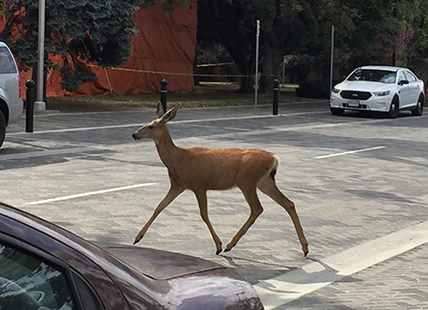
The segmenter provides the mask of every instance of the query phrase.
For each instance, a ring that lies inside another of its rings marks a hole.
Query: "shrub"
[[[296,90],[296,95],[299,97],[315,98],[324,99],[328,99],[330,96],[330,87],[329,82],[322,81],[320,80],[316,80],[316,81],[301,83],[297,89]]]

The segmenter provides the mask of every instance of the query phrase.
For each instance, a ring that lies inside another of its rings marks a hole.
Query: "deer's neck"
[[[174,166],[177,159],[177,156],[179,152],[179,148],[175,145],[168,131],[169,130],[166,130],[159,139],[154,141],[156,145],[157,150],[161,160],[168,169],[173,169]]]

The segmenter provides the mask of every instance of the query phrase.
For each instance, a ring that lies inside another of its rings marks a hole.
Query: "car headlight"
[[[339,91],[341,90],[335,87],[333,87],[332,92],[337,93],[341,92]]]
[[[379,96],[386,96],[390,94],[390,93],[389,89],[388,91],[374,92],[374,95]]]

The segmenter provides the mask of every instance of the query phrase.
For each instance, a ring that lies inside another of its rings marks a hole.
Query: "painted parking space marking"
[[[320,159],[334,157],[348,155],[363,152],[377,150],[386,148],[386,146],[378,146],[376,147],[366,148],[357,150],[349,151],[338,153],[333,153],[333,154],[318,156],[314,158],[316,159]]]
[[[142,187],[157,185],[159,183],[140,183],[142,184],[137,184],[128,186],[113,188],[103,190],[87,192],[83,193],[66,196],[59,197],[48,199],[29,202],[24,205],[36,205],[67,200],[96,195],[102,194],[119,191],[127,190]]]
[[[297,299],[307,294],[327,286],[347,276],[368,268],[393,257],[406,252],[423,244],[428,243],[428,220],[416,225],[362,244],[325,259],[317,260],[300,268],[270,279],[261,281],[254,286],[258,293],[264,305],[266,310],[273,309]]]
[[[247,128],[229,127],[222,127],[211,125],[205,125],[194,124],[190,125],[193,127],[210,128],[218,129],[219,128],[223,130],[240,131],[250,131],[252,130]]]
[[[59,155],[78,154],[88,152],[92,152],[101,149],[98,147],[92,147],[94,146],[89,147],[81,146],[83,147],[76,146],[72,148],[57,149],[47,150],[40,150],[32,151],[21,153],[5,154],[0,157],[0,162],[4,160],[13,160],[33,158],[37,157],[52,156]]]
[[[76,132],[82,131],[101,130],[107,129],[126,128],[133,127],[138,128],[145,124],[143,123],[125,124],[104,126],[90,127],[68,128],[61,129],[43,130],[35,131],[31,133],[23,132],[15,132],[7,133],[8,136],[17,136],[26,135],[31,136],[35,134],[48,134],[53,133]],[[251,115],[239,117],[224,117],[218,118],[196,119],[182,120],[172,121],[168,124],[180,124],[193,123],[210,122],[221,121],[238,120],[253,119],[264,118],[287,117],[314,114],[318,114],[321,112],[302,112],[300,113],[293,113],[277,115]],[[343,124],[349,124],[348,122]]]

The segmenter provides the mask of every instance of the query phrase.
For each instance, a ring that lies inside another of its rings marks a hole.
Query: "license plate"
[[[358,107],[360,104],[359,100],[349,100],[348,102],[348,106],[351,107]]]

